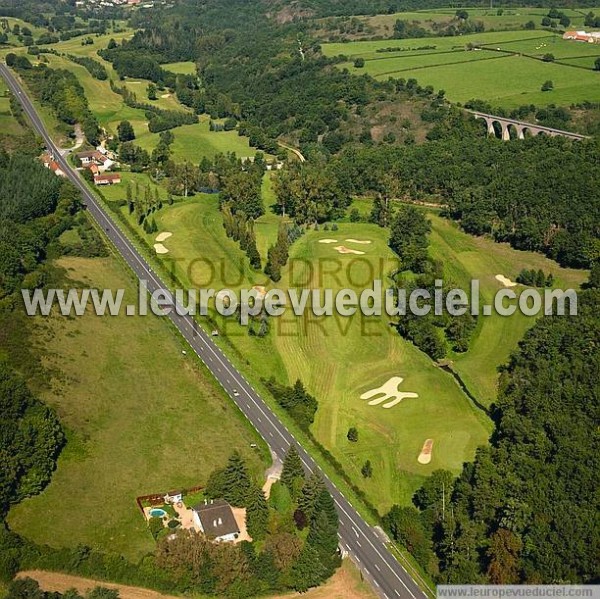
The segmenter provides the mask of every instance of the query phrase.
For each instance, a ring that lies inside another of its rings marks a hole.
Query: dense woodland
[[[102,55],[112,62],[122,75],[145,76],[160,84],[175,87],[179,100],[199,112],[206,112],[214,118],[230,117],[239,121],[239,131],[249,136],[252,144],[272,153],[277,152],[274,140],[281,136],[303,145],[318,144],[321,150],[336,151],[344,144],[368,134],[367,121],[362,111],[366,105],[413,98],[417,114],[437,99],[434,90],[416,85],[407,90],[391,83],[379,83],[369,77],[357,77],[333,67],[340,61],[324,58],[316,41],[298,39],[302,35],[302,26],[295,24],[281,27],[265,18],[260,3],[231,2],[226,5],[210,1],[200,10],[190,2],[181,3],[176,10],[157,13],[149,11],[135,17],[135,25],[142,27],[131,40],[103,51]],[[202,89],[194,77],[179,75],[173,83],[174,75],[161,67],[161,63],[190,59],[197,63]]]
[[[505,143],[480,137],[463,139],[450,138],[433,141],[424,145],[393,148],[349,148],[333,160],[332,169],[339,172],[349,194],[369,194],[375,192],[408,199],[436,201],[446,204],[445,213],[458,221],[467,232],[477,235],[490,234],[495,240],[510,242],[515,248],[542,252],[566,266],[587,267],[598,258],[598,238],[600,234],[600,203],[595,190],[595,183],[600,175],[600,147],[597,141],[573,142],[556,138],[532,138],[520,143]]]

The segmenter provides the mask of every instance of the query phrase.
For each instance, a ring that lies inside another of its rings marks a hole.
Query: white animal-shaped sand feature
[[[378,388],[373,389],[366,392],[359,397],[364,400],[370,400],[368,405],[377,405],[384,403],[382,407],[388,409],[393,407],[399,403],[404,399],[409,398],[418,398],[418,394],[411,392],[403,392],[398,390],[398,386],[405,380],[401,377],[391,377],[388,381]]]
[[[363,255],[365,252],[360,251],[348,248],[344,246],[335,246],[333,249],[337,251],[341,254],[348,254]]]
[[[319,243],[326,244],[337,243],[338,241],[339,240],[326,238],[327,239],[321,239],[320,238]]]
[[[359,240],[351,238],[345,239],[346,242],[350,242],[351,243],[367,245],[367,244],[371,244],[373,242],[370,240]]]
[[[503,275],[499,274],[495,275],[495,279],[501,283],[506,287],[514,287],[518,284],[509,279]]]

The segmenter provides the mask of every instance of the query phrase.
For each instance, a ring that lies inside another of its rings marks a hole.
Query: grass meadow
[[[196,65],[192,62],[188,61],[184,62],[169,63],[163,64],[162,67],[167,70],[179,74],[196,74]]]
[[[399,78],[416,78],[420,84],[445,90],[448,100],[463,103],[474,98],[484,99],[496,105],[511,108],[526,104],[544,105],[553,104],[569,105],[586,101],[600,102],[600,75],[592,69],[596,58],[600,56],[600,46],[568,41],[545,31],[504,31],[461,36],[397,40],[390,39],[374,41],[322,44],[322,50],[328,56],[346,55],[349,60],[339,66],[358,74],[365,72],[378,79]],[[554,91],[542,92],[541,85],[548,80],[554,81]],[[557,62],[547,63],[539,60],[546,53],[554,54]],[[387,47],[409,48],[409,50],[394,52],[376,52]],[[354,68],[354,59],[360,57],[366,59],[364,68]],[[466,51],[467,43],[480,44],[481,50]],[[416,48],[434,44],[436,49],[422,50]]]
[[[44,492],[13,507],[8,518],[11,528],[37,542],[58,546],[89,545],[137,559],[154,548],[154,542],[135,503],[136,496],[205,483],[213,468],[223,466],[234,449],[240,450],[258,481],[263,475],[262,442],[206,370],[190,355],[182,356],[183,343],[166,320],[153,316],[96,316],[88,312],[82,317],[67,319],[55,316],[36,323],[37,337],[42,344],[50,377],[49,389],[42,393],[43,400],[55,407],[69,438],[51,482]],[[119,259],[111,257],[102,259],[62,258],[58,262],[71,279],[86,287],[125,289],[125,302],[134,304],[137,293],[133,280]],[[250,449],[250,443],[258,443],[261,450]]]
[[[201,115],[199,123],[188,125],[183,125],[172,130],[174,137],[174,141],[171,147],[172,157],[175,161],[181,162],[188,160],[198,164],[203,157],[213,158],[217,153],[235,152],[239,158],[251,157],[255,155],[257,149],[250,147],[248,138],[244,136],[239,136],[237,131],[225,131],[215,132],[209,130],[209,116]],[[150,152],[155,148],[159,140],[159,134],[148,133],[140,136],[136,139],[135,143]]]

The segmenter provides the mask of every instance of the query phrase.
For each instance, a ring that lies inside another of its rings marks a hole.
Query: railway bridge
[[[466,111],[470,113],[477,119],[483,119],[486,123],[489,136],[497,136],[495,124],[500,128],[500,137],[505,141],[511,140],[511,127],[515,131],[517,139],[524,139],[526,133],[533,136],[542,134],[552,136],[560,136],[575,140],[583,140],[588,138],[584,135],[553,128],[525,122],[510,118],[497,116],[470,110]]]

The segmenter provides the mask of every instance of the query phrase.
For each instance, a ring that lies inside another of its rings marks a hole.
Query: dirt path
[[[271,488],[274,483],[280,479],[283,467],[283,463],[277,455],[273,452],[271,452],[272,458],[272,464],[266,471],[265,475],[266,481],[262,489],[264,493],[266,498],[269,499],[270,495]]]
[[[290,151],[295,154],[302,163],[306,160],[302,153],[297,149],[287,144],[278,141],[277,144],[281,147]]]
[[[60,151],[62,155],[67,155],[75,151],[80,148],[83,144],[85,139],[83,131],[80,124],[76,123],[74,126],[74,130],[76,138],[75,144],[71,147],[62,149]]]
[[[119,591],[120,599],[181,599],[181,596],[165,595],[149,589],[105,582],[62,573],[38,570],[18,572],[17,578],[29,577],[36,580],[44,591],[62,592],[75,588],[80,594],[82,594],[96,587],[101,586]],[[374,599],[375,595],[360,580],[357,572],[352,565],[346,559],[343,565],[330,580],[326,585],[303,594],[293,594],[273,596],[269,599],[290,599],[294,597],[302,597],[306,599]]]

